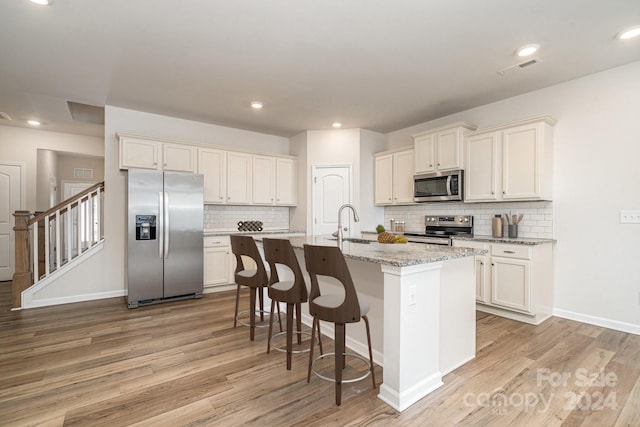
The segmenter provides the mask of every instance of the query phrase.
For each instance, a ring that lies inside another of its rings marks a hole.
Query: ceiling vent
[[[534,58],[528,59],[522,62],[512,65],[501,70],[500,70],[496,72],[502,76],[503,76],[508,72],[526,68],[539,63],[543,61],[540,58],[536,57]]]
[[[0,110],[0,118],[2,119],[11,121],[12,120],[10,116],[5,112],[1,112]]]
[[[95,124],[104,125],[104,108],[102,107],[85,104],[69,101],[67,101],[68,107],[72,118],[76,121]]]

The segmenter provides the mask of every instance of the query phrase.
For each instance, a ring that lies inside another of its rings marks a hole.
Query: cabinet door
[[[541,124],[532,124],[512,128],[503,131],[502,147],[503,159],[502,165],[503,195],[503,199],[534,199],[540,197],[540,174]]]
[[[198,148],[198,172],[204,176],[204,202],[219,204],[226,203],[226,152],[221,150]]]
[[[499,165],[497,161],[498,153],[498,133],[487,133],[489,134],[475,135],[466,139],[466,147],[465,192],[465,201],[491,201],[496,200],[500,197],[497,191],[497,178]]]
[[[169,171],[173,171],[196,172],[197,168],[197,147],[188,145],[164,143],[163,146],[163,169]]]
[[[462,160],[461,156],[462,148],[462,142],[460,139],[460,130],[456,128],[446,131],[440,132],[437,134],[436,155],[436,166],[438,170],[450,170],[462,168]]]
[[[297,199],[297,163],[294,159],[276,158],[276,205],[287,205],[291,206],[296,205]]]
[[[231,256],[230,247],[226,246],[221,247],[210,247],[204,248],[204,283],[205,287],[209,286],[222,285],[227,284],[232,282],[231,277]]]
[[[380,204],[387,205],[393,203],[393,155],[391,154],[376,156],[375,159],[375,167],[374,200],[375,204]]]
[[[488,261],[486,256],[476,256],[475,263],[476,261],[476,300],[482,303],[486,303],[489,301],[488,294],[486,275],[487,267],[487,261]]]
[[[394,154],[393,171],[393,203],[413,203],[414,187],[414,168],[415,164],[414,155],[414,150],[406,150],[408,151],[399,152]]]
[[[125,137],[121,137],[119,141],[120,145],[120,169],[137,168],[161,170],[162,166],[160,157],[161,153],[161,143],[156,141]]]
[[[507,308],[526,312],[530,312],[530,261],[526,260],[492,257],[492,284],[491,303],[495,305]]]
[[[275,170],[276,166],[274,157],[257,155],[253,155],[253,169],[252,200],[254,204],[258,204],[271,205],[275,204]]]
[[[251,202],[252,170],[252,157],[250,154],[235,152],[227,152],[227,204],[248,204]]]
[[[433,172],[436,170],[435,145],[436,147],[435,140],[436,136],[433,134],[429,134],[414,138],[415,162],[415,173],[424,173]]]

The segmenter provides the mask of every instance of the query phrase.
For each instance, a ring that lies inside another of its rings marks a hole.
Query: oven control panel
[[[459,227],[473,227],[473,216],[467,215],[442,215],[440,216],[425,216],[425,222],[428,227],[434,226]]]

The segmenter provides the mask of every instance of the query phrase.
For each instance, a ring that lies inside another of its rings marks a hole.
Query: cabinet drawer
[[[204,247],[212,247],[229,246],[230,244],[230,239],[228,235],[223,235],[221,236],[205,236],[204,239]]]
[[[527,246],[520,245],[498,244],[491,244],[491,255],[496,256],[510,258],[527,259],[531,259],[531,249]]]

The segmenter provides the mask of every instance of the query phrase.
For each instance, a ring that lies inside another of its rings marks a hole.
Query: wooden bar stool
[[[281,302],[286,303],[286,350],[274,346],[276,350],[286,351],[286,369],[291,371],[291,360],[293,352],[293,319],[295,310],[297,337],[297,344],[302,344],[302,334],[312,335],[310,333],[301,331],[301,304],[307,302],[308,292],[297,258],[289,240],[264,238],[263,243],[265,259],[270,267],[270,275],[268,292],[271,302],[267,353],[269,353],[272,346],[272,339],[281,334],[272,335],[273,319],[275,305]],[[291,273],[293,280],[285,277],[280,278],[277,271],[277,266],[284,266]],[[306,352],[310,349],[296,351],[296,353]],[[282,334],[282,326],[280,321],[280,330]],[[318,336],[320,335],[318,328]]]
[[[338,247],[305,245],[304,250],[306,268],[311,278],[311,288],[309,298],[309,310],[313,318],[312,336],[307,380],[309,383],[314,362],[323,356],[313,360],[313,354],[315,326],[322,320],[334,323],[335,327],[335,378],[330,378],[314,373],[322,379],[335,381],[336,404],[341,405],[342,371],[344,367],[346,353],[345,338],[346,323],[358,323],[362,317],[365,322],[369,353],[369,369],[367,373],[359,378],[348,381],[351,382],[361,380],[370,374],[372,378],[373,388],[376,389],[369,323],[366,315],[370,307],[358,298],[346,261],[342,253]],[[335,279],[344,287],[344,294],[321,294],[317,276],[327,276]],[[362,356],[354,354],[348,354],[366,361]]]
[[[260,306],[259,311],[261,321],[264,321],[264,302],[263,289],[268,285],[268,279],[264,263],[253,238],[249,236],[235,235],[231,235],[230,238],[232,250],[237,262],[234,276],[237,287],[234,321],[234,327],[236,327],[238,322],[242,324],[250,327],[250,340],[254,340],[256,324],[256,294],[259,289],[259,298]],[[249,313],[250,323],[247,324],[239,320],[239,315],[247,312],[238,313],[239,305],[240,286],[247,286],[250,291],[250,304]],[[256,269],[246,269],[241,256],[245,256],[252,259],[256,265]]]

